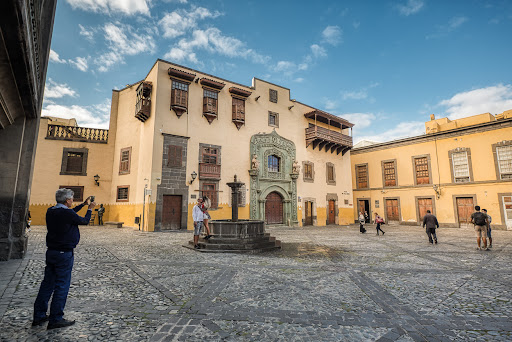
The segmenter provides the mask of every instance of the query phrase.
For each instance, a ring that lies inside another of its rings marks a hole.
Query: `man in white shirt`
[[[203,225],[204,214],[201,208],[203,199],[201,197],[197,199],[198,205],[197,203],[193,208],[192,216],[194,223],[194,248],[196,249],[200,249],[200,246],[198,244],[199,236],[200,236]]]

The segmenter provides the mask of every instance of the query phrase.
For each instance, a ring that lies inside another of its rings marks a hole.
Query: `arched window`
[[[270,155],[269,157],[268,155],[268,172],[280,172],[280,158],[274,155]]]

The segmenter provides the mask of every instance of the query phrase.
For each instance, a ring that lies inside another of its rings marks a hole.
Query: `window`
[[[280,166],[279,164],[280,158],[274,155],[270,155],[269,157],[268,155],[268,172],[280,172]]]
[[[390,161],[388,162],[383,162],[384,178],[384,186],[395,186],[397,185],[396,180],[396,176],[395,161]]]
[[[305,164],[304,165],[304,178],[311,179],[313,179],[313,175],[312,164],[307,163]]]
[[[182,148],[181,146],[169,145],[168,148],[168,153],[167,158],[168,158],[167,162],[167,166],[173,168],[182,167]]]
[[[129,200],[129,186],[118,186],[117,189],[117,202],[128,202]]]
[[[63,154],[60,175],[68,175],[87,176],[87,166],[88,148],[63,148]]]
[[[59,186],[59,189],[63,189],[64,188],[72,190],[74,192],[73,201],[74,202],[81,202],[83,201],[83,197],[84,187],[82,186]]]
[[[268,121],[268,125],[271,126],[275,127],[279,127],[279,114],[274,112],[269,112]]]
[[[217,197],[216,184],[214,183],[203,183],[202,186],[202,196],[206,196],[210,199],[211,205],[210,209],[217,209],[218,207],[218,201]]]
[[[202,162],[208,164],[217,164],[218,156],[218,152],[217,148],[206,147],[202,149]]]
[[[335,169],[334,164],[333,164],[329,162],[327,163],[326,164],[326,183],[329,185],[334,185],[336,184],[336,180]]]
[[[357,188],[359,189],[368,188],[368,168],[367,164],[363,164],[365,165],[356,165],[356,176]]]
[[[233,97],[232,100],[232,120],[236,123],[244,124],[245,122],[245,100]],[[239,129],[239,127],[237,124],[237,128]]]
[[[269,89],[269,101],[275,103],[279,102],[278,101],[278,94],[277,90],[271,89]]]
[[[461,152],[456,152],[452,154],[452,162],[453,170],[454,182],[458,183],[465,182],[470,182],[470,173],[469,169],[468,156],[466,150]]]
[[[187,108],[188,98],[188,84],[183,82],[175,81],[177,80],[172,80],[171,101],[171,106],[176,106],[184,108]]]
[[[500,179],[505,180],[512,179],[512,145],[507,146],[497,147],[496,146],[496,150]]]
[[[430,182],[428,159],[425,155],[425,157],[418,157],[414,158],[414,162],[415,174],[416,184],[429,184]]]
[[[131,151],[132,147],[127,147],[129,148],[125,148],[121,149],[120,155],[120,159],[119,174],[129,174],[130,172]]]
[[[204,89],[203,94],[203,113],[206,114],[213,115],[211,120],[217,115],[218,111],[218,92],[209,90],[208,89]]]

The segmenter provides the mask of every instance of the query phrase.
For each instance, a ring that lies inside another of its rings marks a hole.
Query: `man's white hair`
[[[75,197],[74,196],[74,192],[70,189],[63,188],[56,191],[55,198],[56,196],[56,202],[64,204],[67,200],[67,199]]]

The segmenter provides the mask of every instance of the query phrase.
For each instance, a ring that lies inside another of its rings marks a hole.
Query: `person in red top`
[[[379,236],[379,231],[381,231],[383,236],[385,233],[380,227],[384,222],[383,218],[378,215],[378,213],[373,214],[375,215],[374,223],[376,223],[377,236],[378,234]]]

